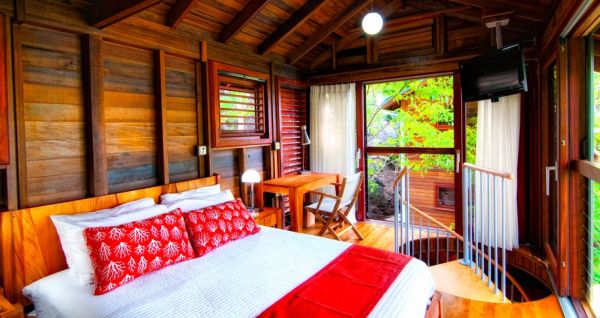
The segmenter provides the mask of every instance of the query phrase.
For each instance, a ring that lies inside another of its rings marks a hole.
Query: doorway
[[[453,74],[364,84],[365,118],[365,153],[367,173],[366,196],[367,218],[371,220],[393,221],[394,205],[392,184],[397,173],[405,166],[410,167],[410,196],[411,204],[432,216],[451,228],[455,228],[457,220],[461,219],[460,207],[461,200],[460,177],[456,174],[460,172],[462,141],[461,143],[461,102],[456,93],[458,85]]]

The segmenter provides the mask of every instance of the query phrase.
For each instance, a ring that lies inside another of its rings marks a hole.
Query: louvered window
[[[301,128],[302,125],[307,125],[306,110],[306,90],[289,87],[282,87],[280,90],[280,98],[282,146],[282,170],[283,175],[293,174],[302,170],[302,146],[300,142],[302,133]],[[307,156],[305,155],[305,162]]]
[[[270,144],[272,140],[270,125],[272,113],[270,109],[269,96],[269,74],[257,72],[238,67],[211,61],[209,66],[211,89],[211,112],[210,116],[213,129],[212,134],[213,147],[217,148],[264,145]]]
[[[219,101],[220,129],[222,137],[231,136],[263,135],[265,131],[264,87],[263,83],[242,78],[220,74],[219,79]]]

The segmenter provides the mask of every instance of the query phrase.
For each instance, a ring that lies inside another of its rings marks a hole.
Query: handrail
[[[453,230],[425,212],[419,209],[411,204],[410,207],[412,211],[424,217],[448,232],[458,239],[464,244],[464,237]],[[530,299],[523,288],[513,276],[509,273],[499,264],[497,264],[495,260],[491,259],[491,261],[495,267],[497,265],[499,270],[504,272],[506,276],[517,289],[521,294],[526,301],[530,301]],[[471,243],[471,249],[477,250],[478,255],[479,254],[487,260],[490,260],[489,256],[475,245]],[[405,200],[403,204],[408,204]]]
[[[513,178],[512,174],[498,171],[487,168],[474,165],[470,163],[463,163],[463,168],[469,168],[469,169],[485,173],[510,180],[514,179]]]
[[[403,167],[400,172],[394,180],[392,189],[396,189],[398,184],[401,180],[407,173],[408,172],[408,168],[407,167]]]

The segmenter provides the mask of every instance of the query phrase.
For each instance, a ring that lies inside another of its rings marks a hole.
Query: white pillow
[[[225,191],[215,194],[207,196],[188,197],[177,201],[173,201],[168,204],[167,205],[169,211],[172,211],[178,208],[183,212],[187,212],[199,209],[218,204],[230,201],[235,200],[235,199],[230,190],[225,190]],[[163,202],[160,203],[164,204]]]
[[[149,199],[153,205],[140,206],[140,204],[130,203],[122,205],[112,209],[107,209],[89,213],[70,215],[56,215],[50,216],[58,233],[63,251],[71,274],[78,277],[79,281],[82,285],[93,283],[93,269],[89,255],[89,252],[83,234],[83,230],[88,227],[109,226],[118,225],[151,217],[168,212],[167,206],[162,205],[155,205],[153,199]]]
[[[221,192],[220,184],[215,184],[215,185],[199,188],[178,193],[173,193],[165,194],[161,195],[161,204],[172,203],[186,198],[202,196],[217,194]]]

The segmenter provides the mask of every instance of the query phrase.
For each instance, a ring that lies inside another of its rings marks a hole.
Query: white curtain
[[[476,155],[476,165],[494,170],[512,174],[512,180],[506,180],[504,187],[504,197],[502,191],[502,183],[500,179],[495,180],[490,177],[489,182],[486,178],[476,177],[475,182],[476,216],[481,216],[481,224],[486,236],[488,227],[487,216],[489,211],[489,218],[492,222],[491,229],[496,224],[499,230],[494,238],[492,229],[491,237],[491,246],[502,246],[501,242],[502,210],[503,204],[506,217],[506,234],[505,238],[506,248],[510,250],[514,247],[518,248],[517,179],[521,102],[520,93],[500,98],[498,102],[491,102],[491,100],[478,101]],[[484,241],[489,240],[485,236]]]
[[[333,85],[311,86],[310,97],[310,135],[311,141],[310,154],[311,171],[339,173],[346,176],[356,173],[356,104],[355,83]],[[348,216],[351,221],[355,222],[355,211],[351,211]]]

